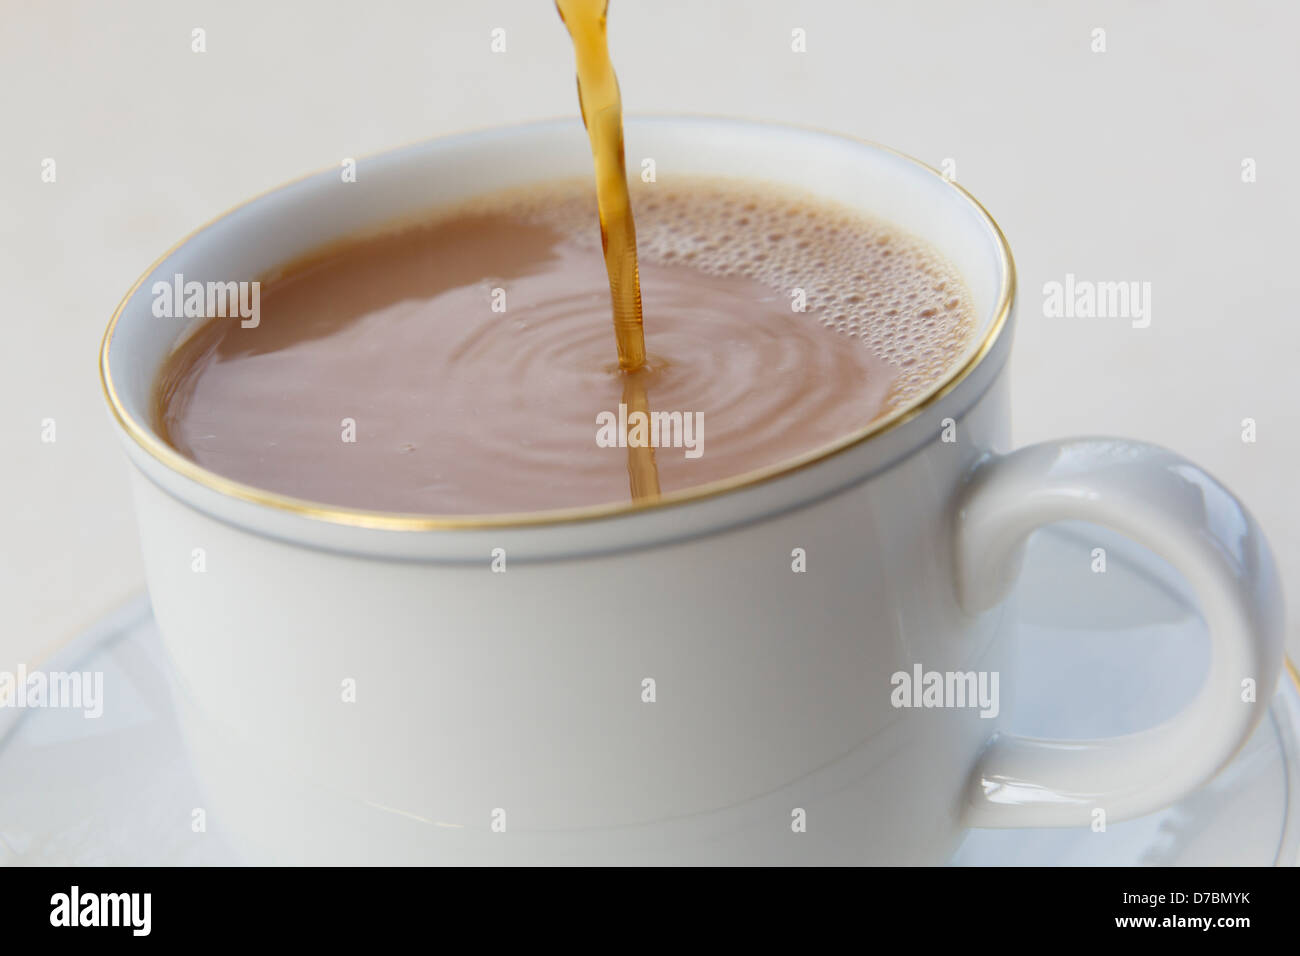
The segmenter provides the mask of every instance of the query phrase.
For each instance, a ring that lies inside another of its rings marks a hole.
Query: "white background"
[[[611,43],[628,110],[715,113],[809,124],[883,142],[937,166],[946,158],[1002,225],[1016,253],[1021,281],[1020,319],[1012,368],[1017,442],[1082,433],[1110,433],[1155,441],[1194,458],[1240,494],[1271,537],[1294,609],[1300,609],[1300,509],[1295,500],[1300,441],[1296,362],[1300,355],[1296,104],[1300,7],[1291,2],[1115,3],[611,0]],[[450,131],[577,113],[568,36],[547,0],[307,2],[5,2],[0,7],[0,291],[4,304],[0,375],[0,671],[39,659],[143,586],[123,458],[108,424],[96,374],[96,351],[106,321],[126,288],[172,242],[241,200],[299,174],[357,156]],[[1045,319],[1042,285],[1070,273],[1087,280],[1152,282],[1152,325],[1138,330],[1122,319]],[[492,28],[506,28],[507,53],[489,52]],[[56,419],[57,442],[41,443],[41,421]],[[1257,160],[1258,182],[1240,181],[1245,157]],[[206,29],[207,53],[191,52],[193,28]],[[57,182],[41,183],[41,162],[56,159]],[[1241,422],[1256,419],[1259,440],[1243,444]],[[807,53],[790,51],[795,27],[807,31]],[[1106,30],[1106,53],[1090,50],[1096,27]]]

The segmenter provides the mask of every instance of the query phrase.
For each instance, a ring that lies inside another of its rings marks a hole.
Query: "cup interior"
[[[337,166],[308,176],[249,201],[190,235],[156,262],[127,294],[105,337],[101,369],[110,401],[132,434],[162,446],[153,421],[152,386],[162,362],[202,319],[159,318],[152,314],[153,286],[182,274],[186,281],[251,281],[324,245],[429,214],[435,209],[500,190],[591,175],[590,145],[577,117],[522,126],[493,129],[419,143],[358,161],[354,182],[345,182]],[[639,170],[642,158],[654,158],[659,177],[685,174],[774,183],[875,216],[929,243],[960,272],[970,291],[980,320],[965,352],[951,367],[960,370],[979,352],[1009,308],[1014,282],[1010,253],[996,224],[970,195],[923,164],[885,148],[831,134],[787,126],[735,120],[677,117],[632,117],[626,123],[628,169]]]

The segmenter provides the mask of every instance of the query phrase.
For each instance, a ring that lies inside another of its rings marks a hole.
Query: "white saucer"
[[[71,642],[41,669],[102,671],[106,704],[102,718],[86,720],[78,710],[0,710],[0,863],[65,865],[236,864],[242,860],[217,830],[194,833],[190,814],[204,803],[181,739],[171,700],[175,689],[145,595],[141,596]],[[1010,731],[1041,736],[1082,737],[1131,732],[1170,716],[1192,697],[1206,665],[1209,638],[1185,587],[1168,565],[1107,532],[1082,524],[1043,530],[1031,543],[1020,585],[1022,696],[1015,702]],[[1096,831],[1082,829],[971,831],[951,862],[957,865],[1296,865],[1300,857],[1300,690],[1290,673],[1284,676],[1269,714],[1232,765],[1198,793],[1158,813]],[[1093,548],[1106,548],[1106,573],[1093,573]]]

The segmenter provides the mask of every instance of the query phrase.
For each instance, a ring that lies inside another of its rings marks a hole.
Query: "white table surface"
[[[886,143],[936,165],[955,158],[958,178],[999,218],[1017,254],[1022,296],[1013,371],[1016,441],[1106,432],[1158,442],[1196,459],[1242,496],[1271,536],[1293,607],[1300,613],[1300,417],[1295,366],[1300,350],[1300,177],[1296,176],[1299,6],[1287,3],[779,2],[760,0],[612,0],[611,41],[628,110],[730,114],[815,125]],[[96,350],[107,318],[132,281],[175,240],[249,195],[341,159],[456,130],[577,113],[568,37],[546,0],[312,2],[51,2],[2,4],[0,35],[0,288],[7,299],[0,383],[0,542],[0,671],[40,658],[144,586],[122,455],[108,424],[96,374]],[[1044,318],[1041,287],[1068,274],[1093,280],[1152,282],[1152,324],[1137,330],[1126,320]],[[493,27],[506,28],[506,54],[488,48]],[[1258,441],[1242,443],[1241,420],[1256,419]],[[205,28],[207,53],[190,51],[193,28]],[[1256,159],[1258,181],[1240,181],[1244,157]],[[789,49],[795,27],[807,31],[807,53]],[[41,422],[56,419],[56,442],[41,443]],[[1095,27],[1106,29],[1106,53],[1090,51]],[[56,159],[57,182],[40,181],[46,157]]]

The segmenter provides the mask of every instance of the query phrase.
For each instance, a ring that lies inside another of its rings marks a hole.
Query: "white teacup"
[[[915,161],[880,147],[805,129],[716,119],[654,118],[627,123],[628,156],[654,156],[661,175],[704,174],[783,183],[874,214],[928,241],[964,275],[980,314],[977,334],[950,373],[916,404],[799,460],[641,504],[478,519],[375,513],[297,500],[237,483],[200,467],[161,442],[151,418],[151,386],[162,361],[194,324],[152,315],[153,282],[250,280],[323,244],[480,193],[591,173],[587,138],[577,119],[460,135],[361,160],[351,184],[329,169],[252,200],[190,236],[156,263],[126,296],[104,336],[101,365],[105,391],[130,459],[152,605],[183,690],[179,704],[188,741],[211,796],[208,815],[255,858],[280,861],[728,863],[943,862],[966,827],[1080,826],[1150,813],[1203,784],[1231,758],[1265,711],[1282,663],[1282,602],[1268,546],[1251,516],[1229,492],[1189,461],[1146,444],[1118,439],[1055,441],[1010,453],[1007,378],[1015,284],[1012,258],[998,226],[966,192]],[[1036,527],[1069,518],[1112,526],[1169,559],[1198,590],[1213,648],[1201,694],[1169,722],[1133,736],[1085,741],[1032,740],[1000,734],[1012,694],[1015,613],[1006,600],[1024,540]],[[912,706],[897,677],[918,670],[946,675],[944,706]],[[959,691],[999,674],[998,701],[957,700]]]

